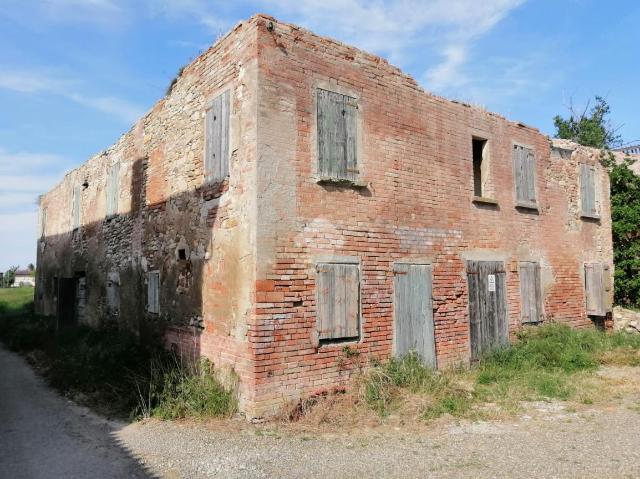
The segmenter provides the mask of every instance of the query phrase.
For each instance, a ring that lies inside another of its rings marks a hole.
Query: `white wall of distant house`
[[[35,286],[35,279],[33,276],[21,275],[16,275],[13,287],[28,286],[36,287]]]

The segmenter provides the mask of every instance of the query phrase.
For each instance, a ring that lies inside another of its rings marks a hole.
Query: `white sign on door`
[[[494,292],[496,291],[496,287],[495,276],[494,274],[489,274],[488,277],[488,291],[490,292]]]

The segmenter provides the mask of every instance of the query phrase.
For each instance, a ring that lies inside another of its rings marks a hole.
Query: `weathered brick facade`
[[[346,381],[353,366],[344,350],[382,359],[394,353],[394,263],[409,262],[431,264],[437,365],[470,361],[470,333],[466,260],[502,261],[505,271],[508,330],[512,333],[521,327],[520,261],[539,263],[545,319],[583,327],[593,324],[585,309],[585,263],[595,262],[612,267],[612,251],[608,176],[600,164],[598,151],[550,139],[536,130],[485,111],[427,94],[416,82],[380,58],[259,14],[237,27],[184,70],[171,92],[113,146],[72,172],[40,201],[45,231],[38,245],[37,308],[46,315],[60,312],[59,278],[83,277],[84,291],[77,319],[92,324],[113,320],[142,334],[154,323],[168,324],[167,341],[211,358],[219,367],[234,369],[240,379],[241,406],[251,417],[272,413],[284,402]],[[348,95],[357,104],[357,182],[322,182],[318,172],[317,89]],[[343,260],[359,265],[359,337],[345,342],[319,342],[316,311],[318,263]],[[205,108],[210,100],[225,89],[231,92],[229,179],[210,185],[204,181]],[[536,208],[516,207],[513,145],[525,145],[534,152]],[[580,216],[580,164],[593,166],[599,219]],[[487,140],[482,196],[492,200],[474,198],[473,137]],[[118,214],[106,218],[107,168],[119,160]],[[160,271],[159,315],[147,313],[147,273]],[[80,227],[73,229],[74,190],[80,194]]]

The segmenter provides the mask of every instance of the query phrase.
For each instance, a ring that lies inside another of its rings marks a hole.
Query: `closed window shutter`
[[[73,190],[73,195],[72,218],[72,228],[74,229],[80,227],[80,220],[81,210],[80,212],[81,204],[81,191],[80,186],[75,186]]]
[[[358,266],[354,264],[340,264],[322,263],[317,266],[317,311],[318,335],[320,340],[345,339],[357,338],[359,334],[359,273]]]
[[[325,177],[355,181],[358,177],[357,146],[357,104],[354,98],[326,90],[318,89],[317,94],[317,111],[318,171],[321,176]]]
[[[120,163],[118,162],[110,167],[108,171],[106,195],[107,195],[107,206],[106,211],[108,217],[116,214],[118,210],[119,184],[119,179]]]
[[[520,278],[521,306],[521,319],[522,323],[535,323],[544,321],[542,294],[540,275],[540,265],[536,262],[523,262],[519,264]]]
[[[230,106],[230,94],[228,90],[215,98],[206,112],[205,125],[205,177],[207,182],[216,182],[221,181],[228,177],[229,173],[229,128]]]
[[[598,316],[605,316],[604,299],[603,270],[603,265],[600,263],[585,263],[585,285],[586,307],[587,315]]]
[[[514,145],[513,156],[514,171],[517,202],[524,205],[535,205],[536,201],[535,184],[535,154],[531,149],[518,145]]]
[[[159,312],[159,272],[150,272],[148,275],[148,312],[158,314]]]
[[[594,167],[584,164],[580,164],[580,181],[581,203],[581,210],[583,215],[593,216],[597,215],[595,184],[595,171]]]

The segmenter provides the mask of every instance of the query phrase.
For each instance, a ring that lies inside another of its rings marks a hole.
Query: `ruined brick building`
[[[166,324],[166,342],[186,351],[207,356],[221,369],[232,369],[239,376],[241,408],[253,417],[271,413],[286,401],[345,382],[351,372],[353,353],[382,359],[414,349],[433,367],[470,361],[526,324],[557,320],[582,328],[602,319],[611,307],[612,248],[608,177],[598,160],[600,152],[546,137],[537,130],[480,109],[428,94],[411,78],[378,57],[260,14],[239,25],[183,70],[168,93],[114,145],[66,175],[62,182],[41,198],[41,237],[38,242],[37,310],[46,315],[57,315],[59,323],[117,323],[142,335],[150,328]]]

